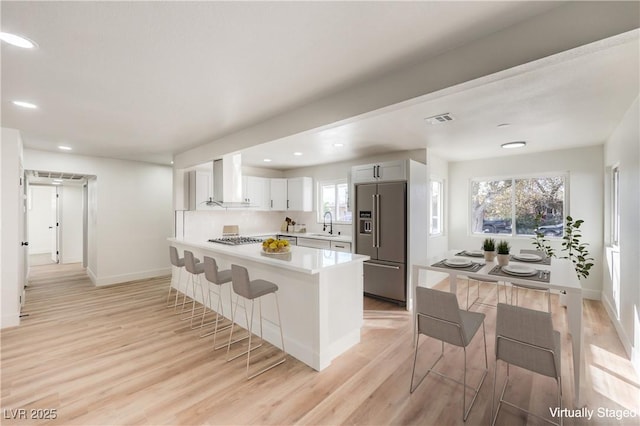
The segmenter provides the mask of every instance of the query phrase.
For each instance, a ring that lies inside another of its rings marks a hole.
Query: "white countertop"
[[[332,241],[341,242],[345,242],[352,243],[352,237],[348,235],[336,235],[338,234],[329,235],[328,233],[305,233],[283,232],[277,232],[273,235],[280,235],[292,237],[304,238],[325,240]],[[323,234],[319,236],[318,234]]]
[[[245,259],[294,271],[310,274],[316,274],[326,269],[333,268],[355,262],[362,262],[370,258],[367,256],[344,252],[295,246],[291,247],[290,256],[266,256],[262,254],[261,243],[232,246],[204,241],[195,241],[169,237],[168,241],[195,248],[236,257],[240,259]],[[284,236],[284,233],[277,233]]]

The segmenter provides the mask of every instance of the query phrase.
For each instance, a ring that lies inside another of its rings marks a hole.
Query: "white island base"
[[[260,244],[228,246],[213,243],[168,239],[177,248],[181,257],[183,250],[191,250],[200,261],[205,256],[213,257],[221,270],[230,268],[233,263],[248,268],[250,279],[264,279],[279,285],[278,293],[286,352],[319,372],[331,364],[332,360],[353,346],[360,342],[360,332],[363,322],[363,261],[369,257],[347,253],[301,247],[292,247],[291,256],[272,257],[262,256]],[[280,336],[274,295],[267,295],[262,300],[264,339],[280,348]],[[225,284],[221,290],[225,316],[230,317],[229,284]],[[235,322],[246,329],[246,322],[241,303]],[[258,310],[256,305],[253,329],[255,333],[259,328]],[[189,273],[182,271],[180,289],[184,289]],[[206,296],[207,282],[203,274],[200,278],[204,286]],[[177,271],[173,270],[173,286],[176,287]],[[201,297],[198,290],[195,299],[201,302]],[[214,308],[218,301],[213,297]],[[190,297],[192,291],[190,285],[188,291]],[[246,306],[250,311],[250,302]]]

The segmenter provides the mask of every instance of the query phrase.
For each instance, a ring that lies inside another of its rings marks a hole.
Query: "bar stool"
[[[213,284],[219,287],[217,292],[212,292],[212,286],[208,285],[208,305],[213,312],[213,305],[211,297],[212,293],[216,294],[218,297],[218,301],[215,321],[208,324],[204,323],[206,311],[206,305],[202,316],[201,327],[211,324],[215,324],[214,330],[208,333],[201,334],[200,337],[204,337],[213,334],[214,336],[214,340],[213,344],[215,349],[215,343],[217,335],[217,331],[227,330],[233,324],[231,323],[219,329],[220,322],[224,321],[224,311],[222,301],[222,288],[223,284],[231,282],[231,270],[225,270],[219,271],[216,260],[208,256],[204,256],[204,274],[208,284]],[[230,298],[231,303],[231,286],[229,286]]]
[[[189,276],[192,286],[192,303],[191,316],[181,318],[181,320],[191,320],[190,325],[193,330],[193,318],[197,316],[195,309],[196,299],[195,301],[196,293],[196,281],[201,290],[202,302],[202,308],[206,310],[204,294],[201,282],[200,281],[200,275],[204,273],[204,263],[197,261],[192,252],[185,249],[184,256],[185,268],[190,275]],[[183,300],[183,310],[186,298],[186,287],[185,289],[185,296]],[[186,286],[188,288],[188,281]]]
[[[176,291],[175,300],[173,305],[175,310],[177,306],[178,301],[180,284],[181,272],[185,265],[184,258],[180,258],[176,246],[169,246],[170,256],[170,261],[173,267],[178,268],[178,279],[176,285]],[[173,274],[172,272],[166,303],[167,301],[167,307],[172,306],[169,302],[170,297],[173,289]]]
[[[243,307],[248,328],[248,342],[247,351],[241,353],[226,361],[230,361],[237,358],[247,353],[247,361],[246,366],[248,380],[259,375],[286,361],[286,352],[284,346],[284,341],[280,313],[277,294],[278,286],[271,282],[262,279],[250,280],[247,269],[239,265],[231,264],[233,291],[243,298]],[[250,356],[252,351],[262,346],[263,337],[262,332],[262,318],[261,297],[273,293],[275,297],[281,339],[283,358],[253,374],[249,376]],[[254,308],[254,302],[257,298],[259,302],[260,326],[260,337],[261,343],[253,348],[251,345]],[[247,318],[247,312],[245,299],[251,300],[251,319]],[[232,343],[236,343],[238,341],[232,341],[233,331],[232,326],[227,347],[227,358]],[[237,297],[235,308],[232,312],[232,324],[238,307],[240,297]]]
[[[496,283],[497,298],[497,302],[500,303],[500,281],[479,276],[471,274],[467,275],[467,306],[466,310],[468,311],[473,305],[477,303],[477,304],[491,307],[496,307],[498,306],[487,303],[477,301],[480,299],[480,288],[479,286],[480,282],[492,283]],[[477,296],[471,304],[469,304],[469,296],[471,284],[471,280],[476,281],[477,285]],[[507,294],[506,285],[503,284],[504,294],[506,303],[507,298]]]

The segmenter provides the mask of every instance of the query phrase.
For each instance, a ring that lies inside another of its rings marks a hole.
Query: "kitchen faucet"
[[[326,220],[326,216],[329,215],[329,234],[332,235],[333,233],[332,215],[330,211],[326,211],[324,214],[323,219],[323,231],[326,231],[327,225]]]

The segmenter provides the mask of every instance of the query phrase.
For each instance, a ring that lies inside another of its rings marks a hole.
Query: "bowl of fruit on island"
[[[289,241],[285,240],[281,240],[272,238],[268,238],[267,240],[263,241],[262,246],[262,250],[266,253],[271,254],[275,254],[290,253],[290,248]]]

